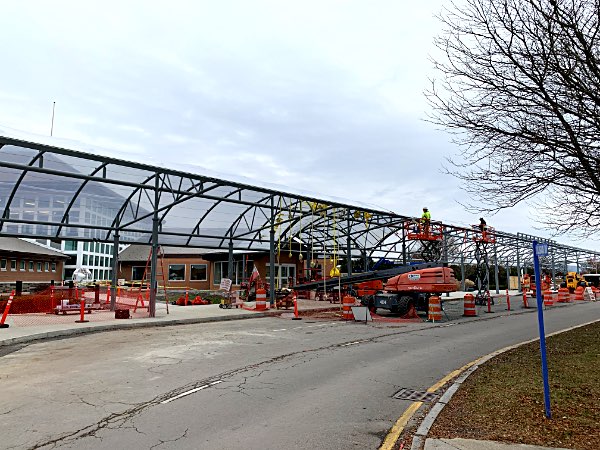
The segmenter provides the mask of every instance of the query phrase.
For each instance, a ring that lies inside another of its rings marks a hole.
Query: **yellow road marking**
[[[380,449],[381,450],[392,450],[404,428],[414,413],[419,409],[423,402],[414,402],[409,406],[396,422],[386,437]]]

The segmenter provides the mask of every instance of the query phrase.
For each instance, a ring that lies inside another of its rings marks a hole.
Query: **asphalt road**
[[[424,391],[448,373],[484,354],[537,336],[537,319],[534,310],[508,317],[499,312],[463,322],[384,325],[333,322],[295,321],[272,318],[103,333],[30,345],[0,357],[0,448],[37,449],[65,448],[88,449],[376,449],[410,402],[392,398],[401,387]],[[600,318],[600,303],[585,303],[556,308],[546,312],[546,330],[550,332]]]

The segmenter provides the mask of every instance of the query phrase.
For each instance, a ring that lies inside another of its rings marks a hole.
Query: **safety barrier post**
[[[510,304],[510,300],[509,291],[507,287],[506,292],[507,309],[509,312],[511,309]]]
[[[111,291],[111,286],[108,286],[107,290],[106,303],[106,304],[110,304],[111,296],[110,297]]]
[[[13,299],[15,295],[15,291],[13,290],[10,295],[6,305],[1,319],[0,320],[0,328],[8,328],[10,324],[5,324],[5,321],[9,312]]]
[[[529,308],[528,304],[527,293],[526,291],[523,291],[523,308]]]
[[[185,306],[188,306],[189,302],[189,292],[187,287],[186,286],[185,297]]]
[[[84,319],[85,311],[85,299],[81,299],[80,304],[80,320],[77,320],[74,322],[79,323],[85,323],[90,321]]]
[[[294,290],[293,298],[294,306],[294,318],[293,316],[292,320],[301,320],[303,319],[298,316],[297,295],[297,294]]]
[[[486,292],[487,296],[487,309],[486,313],[492,313],[491,304],[491,296],[489,292],[489,291]]]
[[[54,285],[51,285],[50,290],[50,310],[51,312],[54,308]]]

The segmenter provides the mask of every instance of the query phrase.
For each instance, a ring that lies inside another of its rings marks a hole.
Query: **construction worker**
[[[483,232],[487,230],[487,226],[486,222],[482,216],[479,220],[480,220],[479,229]]]
[[[431,215],[427,207],[423,207],[423,212],[421,218],[421,225],[425,233],[429,233],[429,229],[431,220]]]

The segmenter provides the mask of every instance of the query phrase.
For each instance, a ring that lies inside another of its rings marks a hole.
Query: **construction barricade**
[[[428,312],[428,320],[433,322],[442,320],[441,304],[441,300],[439,296],[433,296],[429,297]]]
[[[353,312],[351,307],[355,304],[356,299],[353,297],[348,295],[343,297],[342,310],[342,318],[345,320],[354,320]]]
[[[551,291],[548,289],[543,291],[543,303],[544,307],[552,307],[554,303],[553,295]]]
[[[477,315],[476,307],[475,303],[475,299],[474,295],[470,294],[466,294],[464,297],[464,311],[463,316],[468,317],[476,317]]]
[[[256,290],[256,311],[263,311],[267,309],[266,302],[266,290],[261,288]]]
[[[575,288],[574,299],[576,301],[584,301],[584,287],[582,286],[577,286],[576,290]]]
[[[558,290],[558,294],[557,303],[566,303],[570,302],[570,296],[568,288],[559,288]]]

